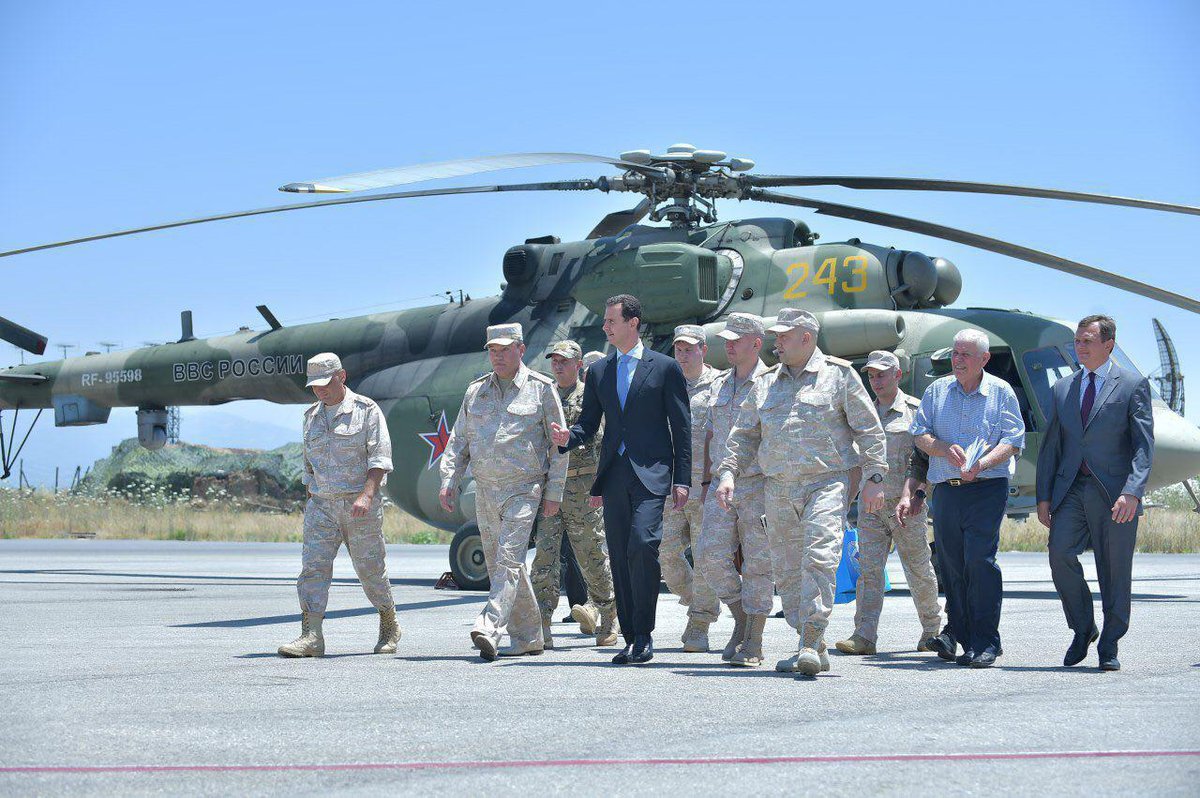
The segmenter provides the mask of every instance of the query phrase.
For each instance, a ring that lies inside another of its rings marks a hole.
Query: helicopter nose
[[[1200,429],[1164,405],[1156,404],[1153,409],[1155,443],[1150,486],[1156,488],[1178,483],[1200,474]]]

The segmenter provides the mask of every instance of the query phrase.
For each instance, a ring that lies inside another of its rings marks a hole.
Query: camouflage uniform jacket
[[[390,473],[393,467],[390,436],[381,410],[374,401],[347,388],[343,401],[328,412],[319,400],[305,411],[303,423],[304,469],[302,480],[310,492],[317,495],[357,494],[362,491],[369,470],[378,468]]]
[[[772,367],[756,382],[743,404],[728,441],[726,454],[719,469],[720,476],[742,474],[756,454],[763,473],[768,478],[810,482],[827,474],[848,471],[860,463],[854,445],[862,454],[863,477],[886,474],[885,436],[871,399],[851,362],[828,356],[816,348],[805,367],[797,373],[782,364]]]
[[[749,378],[740,384],[735,385],[736,381],[733,368],[721,373],[711,386],[704,424],[712,434],[709,446],[710,469],[714,472],[727,455],[726,443],[736,420],[742,403],[752,390],[754,383],[770,369],[758,359]],[[740,472],[741,476],[760,476],[762,472],[756,457],[747,467]]]
[[[687,380],[686,384],[690,400],[692,448],[692,465],[691,484],[697,497],[706,471],[703,454],[708,431],[705,421],[709,404],[711,388],[721,376],[725,373],[705,363],[701,374],[694,380]]]
[[[577,446],[568,453],[569,458],[567,473],[567,480],[592,476],[597,472],[604,425],[602,420],[600,426],[591,442]],[[583,380],[578,380],[571,389],[563,389],[556,386],[562,406],[567,429],[575,425],[582,411],[584,384]],[[590,491],[591,479],[586,482],[585,491]]]
[[[552,379],[529,369],[522,362],[507,395],[501,396],[501,384],[493,371],[469,384],[440,464],[442,488],[456,489],[469,463],[476,479],[491,486],[518,485],[546,481],[544,495],[547,500],[561,502],[564,487],[567,459],[551,441],[551,422],[564,425],[563,411]]]
[[[892,404],[879,412],[882,426],[886,436],[886,453],[888,465],[888,473],[884,483],[885,498],[899,499],[905,480],[909,476],[914,452],[913,436],[910,430],[920,404],[920,399],[907,395],[902,391],[898,391]]]

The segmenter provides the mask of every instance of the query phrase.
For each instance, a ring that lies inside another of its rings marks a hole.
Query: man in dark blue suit
[[[1085,659],[1089,645],[1098,638],[1099,665],[1102,670],[1119,670],[1117,643],[1128,629],[1131,604],[1131,573],[1141,501],[1151,469],[1154,445],[1151,394],[1147,379],[1121,366],[1111,358],[1115,343],[1116,323],[1108,316],[1089,316],[1080,321],[1075,337],[1075,350],[1082,368],[1054,384],[1051,418],[1038,458],[1036,489],[1038,518],[1049,530],[1049,557],[1053,579],[1074,637],[1064,657],[1064,666],[1072,666]],[[1092,596],[1078,559],[1089,543],[1093,547],[1104,615],[1103,633],[1096,629]]]
[[[690,487],[691,462],[689,398],[683,373],[675,359],[644,347],[638,334],[643,310],[639,299],[622,293],[607,300],[602,329],[616,350],[590,366],[586,377],[582,411],[576,425],[567,430],[554,425],[553,441],[564,451],[590,441],[603,419],[605,427],[598,470],[591,492],[593,507],[603,505],[606,538],[611,561],[618,616],[627,646],[612,659],[615,664],[650,662],[660,579],[658,556],[665,496],[671,494],[674,507],[679,510],[686,502]]]

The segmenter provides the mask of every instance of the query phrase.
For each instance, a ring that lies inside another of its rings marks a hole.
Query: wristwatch
[[[881,484],[884,480],[883,475],[876,473],[868,477],[868,481],[875,484]]]

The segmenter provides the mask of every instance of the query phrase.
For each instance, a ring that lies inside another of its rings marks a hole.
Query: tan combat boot
[[[930,644],[932,639],[940,634],[940,629],[935,628],[932,630],[924,630],[919,640],[916,651],[923,653],[937,651]]]
[[[302,612],[302,628],[300,637],[288,644],[279,647],[278,654],[285,657],[322,657],[326,651],[322,631],[323,613]]]
[[[379,635],[378,640],[374,648],[374,654],[394,654],[397,649],[397,645],[401,636],[401,631],[398,625],[394,607],[387,607],[379,610],[380,620]]]
[[[544,650],[544,643],[537,641],[529,641],[531,642],[521,643],[513,642],[508,646],[498,650],[497,655],[502,658],[511,657],[517,657],[529,655],[541,655]]]
[[[722,660],[727,662],[731,660],[738,646],[745,637],[747,625],[747,616],[742,607],[742,602],[738,600],[728,605],[735,622],[733,633],[722,654]]]
[[[681,637],[684,652],[691,653],[699,653],[708,652],[710,648],[708,637],[709,622],[701,621],[690,618]]]
[[[542,626],[544,649],[553,649],[554,647],[550,621],[543,621]]]
[[[761,665],[763,657],[762,641],[767,615],[749,614],[747,618],[746,635],[729,661],[731,666],[754,667]]]
[[[597,608],[589,602],[588,604],[580,605],[573,605],[571,608],[571,615],[574,620],[578,622],[582,633],[589,635],[595,634],[600,621],[600,614]]]
[[[498,648],[495,640],[489,634],[474,629],[470,634],[473,645],[480,651],[480,657],[486,661],[493,661],[497,658]]]
[[[806,627],[801,639],[801,647],[797,656],[794,669],[797,674],[797,679],[801,676],[814,677],[819,673],[830,670],[829,662],[822,633],[818,632],[810,627]]]
[[[857,634],[853,634],[850,638],[846,640],[839,641],[834,645],[842,653],[854,655],[872,655],[876,654],[876,644]]]
[[[600,647],[605,647],[617,644],[619,627],[614,608],[607,613],[598,613],[599,617],[599,621],[595,629],[596,639],[596,645]]]

